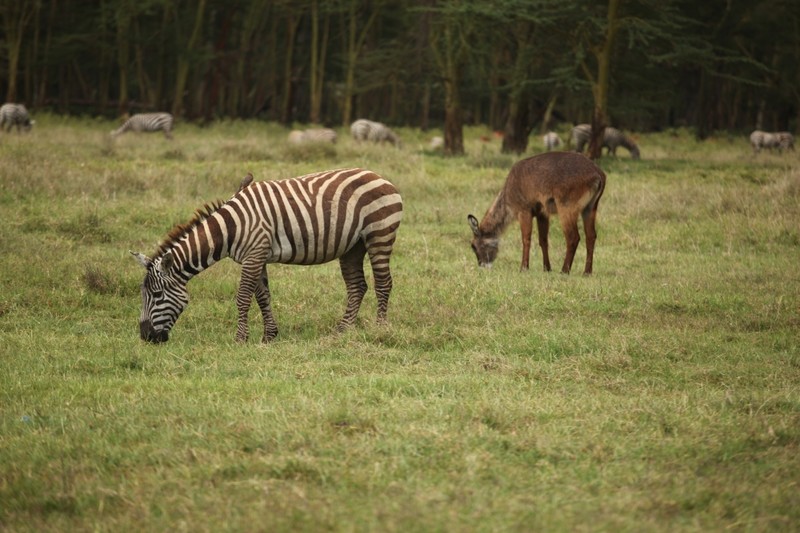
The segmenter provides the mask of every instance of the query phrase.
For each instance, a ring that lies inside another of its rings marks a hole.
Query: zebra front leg
[[[267,271],[265,265],[260,281],[256,287],[255,293],[255,297],[262,314],[264,325],[264,330],[262,342],[267,343],[276,337],[278,333],[278,328],[271,309],[271,296],[269,290]]]
[[[248,319],[248,313],[253,297],[260,282],[260,277],[264,267],[264,261],[253,259],[247,259],[242,264],[242,272],[239,289],[237,294],[236,301],[238,315],[237,330],[235,338],[237,342],[246,342],[249,336]]]
[[[342,276],[346,285],[347,295],[347,306],[344,315],[336,327],[337,332],[342,332],[354,323],[367,288],[363,265],[366,249],[362,241],[358,241],[356,245],[339,259]]]

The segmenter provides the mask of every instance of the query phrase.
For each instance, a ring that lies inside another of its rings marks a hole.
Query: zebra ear
[[[166,274],[170,270],[171,270],[174,264],[174,257],[171,251],[167,251],[162,257],[162,260],[160,264],[160,268],[161,272]]]
[[[139,264],[145,268],[148,268],[151,261],[148,257],[143,254],[136,252],[130,251],[130,252],[134,257]]]
[[[477,236],[475,237],[480,236],[479,223],[477,219],[471,214],[467,217],[470,226],[474,235]]]

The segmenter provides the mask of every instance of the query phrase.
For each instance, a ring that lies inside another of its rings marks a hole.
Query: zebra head
[[[182,312],[188,304],[189,300],[185,282],[174,275],[174,255],[169,251],[153,260],[138,252],[131,252],[137,261],[146,269],[147,273],[141,286],[143,304],[140,319],[140,335],[142,340],[154,343],[167,342],[169,332]]]
[[[494,261],[498,255],[499,245],[499,240],[496,236],[486,235],[480,230],[478,220],[472,215],[468,215],[468,221],[473,233],[474,237],[472,241],[471,246],[477,258],[480,267],[491,268]]]

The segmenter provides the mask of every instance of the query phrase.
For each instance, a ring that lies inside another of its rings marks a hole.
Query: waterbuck
[[[587,252],[584,274],[591,274],[594,248],[596,237],[595,221],[599,201],[605,188],[606,174],[584,155],[572,152],[549,152],[519,161],[512,166],[504,186],[480,222],[472,215],[468,215],[468,221],[474,235],[472,246],[481,267],[490,267],[497,256],[500,236],[515,217],[520,221],[522,240],[522,254],[521,271],[528,270],[533,218],[537,221],[539,244],[542,250],[544,271],[551,271],[548,250],[549,216],[558,214],[566,240],[566,254],[562,269],[562,273],[569,273],[580,238],[577,223],[579,215],[583,220]]]

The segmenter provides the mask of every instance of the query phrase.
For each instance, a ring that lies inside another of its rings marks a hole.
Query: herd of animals
[[[273,263],[306,265],[321,264],[338,259],[347,294],[346,309],[336,328],[340,332],[354,323],[367,289],[363,260],[368,257],[373,274],[378,322],[386,322],[392,279],[389,263],[403,214],[403,200],[393,184],[371,170],[351,168],[319,172],[291,179],[254,182],[252,173],[244,177],[236,193],[226,201],[207,204],[187,223],[173,227],[152,257],[136,252],[130,252],[146,272],[141,288],[143,302],[139,323],[141,340],[156,343],[164,342],[189,301],[187,284],[194,276],[227,256],[243,266],[236,302],[238,314],[236,340],[244,343],[249,338],[248,311],[254,298],[263,318],[263,342],[270,342],[279,332],[272,310],[266,265]],[[497,256],[501,236],[510,224],[518,220],[522,238],[521,270],[528,270],[533,222],[535,218],[544,271],[551,271],[548,247],[550,216],[558,216],[567,244],[561,272],[569,274],[579,242],[578,219],[583,223],[586,248],[585,276],[592,274],[597,210],[606,185],[606,174],[582,152],[590,137],[591,126],[584,124],[572,128],[571,139],[576,151],[553,151],[562,144],[558,135],[550,131],[542,139],[547,152],[514,163],[503,186],[481,220],[470,214],[466,217],[473,235],[471,246],[480,266],[490,268]],[[167,113],[135,114],[110,134],[115,137],[128,131],[161,132],[172,139],[173,117]],[[359,118],[350,127],[354,140],[401,145],[398,136],[384,124]],[[0,107],[0,127],[9,132],[12,126],[29,130],[33,122],[22,104],[6,104]],[[764,148],[793,149],[794,138],[787,132],[769,133],[754,131],[750,138],[755,153]],[[641,154],[634,140],[610,126],[604,130],[603,145],[613,155],[621,145],[637,160]],[[336,131],[325,128],[291,131],[288,143],[336,142]]]
[[[162,131],[167,139],[171,139],[174,125],[174,118],[170,113],[159,112],[134,114],[118,128],[110,133],[113,138],[129,131],[140,132],[153,132]],[[387,142],[399,147],[401,142],[398,136],[385,124],[365,119],[358,119],[351,124],[351,136],[357,141],[367,141],[377,143]],[[756,154],[763,149],[794,150],[794,136],[789,132],[767,132],[756,130],[750,134],[750,144]],[[0,128],[9,133],[14,126],[18,131],[29,131],[35,122],[31,120],[28,112],[23,104],[7,103],[0,106]],[[640,151],[634,140],[616,128],[606,127],[604,131],[602,148],[606,148],[610,155],[615,155],[618,147],[626,148],[634,159],[640,159]],[[335,143],[337,139],[336,131],[329,128],[313,128],[302,130],[292,130],[288,136],[288,142],[295,145],[314,142]],[[590,138],[591,128],[590,124],[579,124],[572,128],[569,137],[569,144],[574,146],[576,152],[583,152]],[[554,150],[562,146],[562,139],[554,132],[550,131],[541,138],[546,151]],[[444,139],[437,136],[432,139],[429,148],[438,149],[444,146]]]

